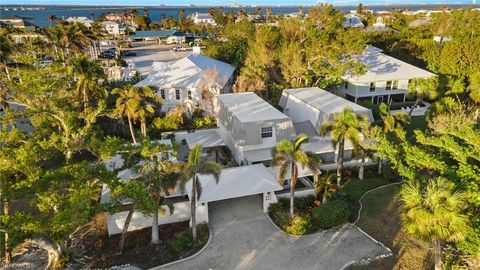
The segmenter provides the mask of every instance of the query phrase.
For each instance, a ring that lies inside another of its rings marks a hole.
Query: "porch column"
[[[403,101],[404,103],[406,100],[406,94],[404,92]]]

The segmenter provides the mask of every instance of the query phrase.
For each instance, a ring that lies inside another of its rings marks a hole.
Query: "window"
[[[166,90],[162,89],[160,91],[161,98],[165,100],[165,91]]]
[[[370,84],[370,92],[375,92],[375,89],[376,87],[374,82],[373,82],[371,83]]]
[[[348,83],[347,80],[344,84],[344,89],[348,89]]]
[[[273,131],[272,127],[264,127],[266,128],[261,128],[261,138],[269,138],[273,136]]]
[[[187,94],[187,98],[190,100],[192,100],[192,91],[190,90],[188,90]]]
[[[177,89],[175,91],[175,96],[176,100],[180,100],[180,91],[181,90]]]
[[[395,90],[399,89],[398,88],[398,82],[399,84],[398,80],[394,81],[393,82],[392,89]]]
[[[387,81],[386,84],[386,90],[392,90],[392,81]]]

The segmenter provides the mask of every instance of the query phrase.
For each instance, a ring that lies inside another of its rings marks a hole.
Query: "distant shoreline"
[[[125,5],[75,5],[49,4],[0,4],[0,7],[48,7],[81,8],[104,7],[105,9],[118,8],[142,8],[146,7],[153,8],[254,8],[259,7],[266,8],[270,7],[275,8],[293,8],[302,6],[303,7],[312,7],[316,6],[320,4],[330,4],[328,3],[317,3],[319,4],[299,5],[242,5],[238,6],[230,5],[181,5],[177,6],[167,5],[141,5],[137,6]],[[387,4],[363,4],[364,6],[371,7],[380,7],[385,6],[385,7],[408,6],[480,6],[480,3],[474,4],[470,2],[447,2],[427,3],[423,3],[409,3]],[[359,4],[332,4],[333,6],[340,7],[357,7]]]

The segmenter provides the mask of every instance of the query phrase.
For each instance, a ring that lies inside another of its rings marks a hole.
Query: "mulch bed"
[[[181,232],[189,229],[189,222],[183,222],[164,225],[159,226],[159,232],[160,244],[154,245],[150,244],[151,236],[151,228],[148,228],[128,233],[125,242],[124,252],[120,255],[118,254],[119,248],[120,234],[109,237],[106,233],[91,235],[85,238],[85,245],[91,247],[86,255],[92,258],[84,267],[90,269],[94,268],[99,269],[108,268],[114,266],[129,264],[143,269],[157,266],[190,256],[199,251],[205,245],[208,240],[208,236],[201,238],[188,250],[182,251],[177,253],[169,249],[169,244],[174,240],[176,235]]]

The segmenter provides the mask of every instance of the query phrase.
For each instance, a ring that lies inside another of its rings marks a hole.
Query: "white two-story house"
[[[272,159],[271,150],[279,142],[283,140],[293,140],[296,135],[291,119],[258,96],[254,93],[250,92],[244,93],[226,94],[218,96],[218,132],[225,144],[231,151],[237,163],[245,165],[266,162],[266,163]]]
[[[200,24],[216,26],[217,25],[212,15],[208,13],[199,13],[197,12],[190,15],[189,18],[193,20],[194,24]]]
[[[417,78],[429,78],[437,75],[382,53],[381,49],[371,46],[366,48],[363,54],[356,56],[355,59],[366,66],[366,73],[358,76],[349,74],[343,76],[344,83],[337,88],[343,95],[347,99],[356,103],[363,101],[370,101],[376,104],[381,103],[400,102],[404,103],[410,80]]]
[[[129,29],[132,31],[135,31],[135,28],[131,26],[123,24],[118,22],[112,21],[105,21],[101,23],[105,32],[110,35],[118,36],[119,35],[125,35],[128,28]]]
[[[354,103],[327,91],[316,87],[307,88],[285,89],[282,93],[279,104],[285,114],[292,119],[297,134],[306,134],[309,138],[309,142],[304,145],[304,150],[318,154],[324,163],[336,162],[338,155],[338,148],[334,148],[330,136],[320,136],[319,131],[322,125],[328,121],[334,121],[334,115],[341,112],[346,108],[350,108],[357,114],[365,116],[372,123],[374,120],[371,110]],[[345,160],[349,160],[352,156],[352,152],[354,147],[350,141],[347,140],[344,151],[344,156]]]
[[[217,96],[226,93],[230,93],[230,89],[232,84],[232,79],[235,68],[228,64],[203,55],[195,53],[176,61],[166,62],[154,62],[146,78],[135,85],[136,87],[145,86],[154,86],[158,88],[157,93],[163,100],[162,111],[167,111],[174,108],[180,103],[184,103],[190,106],[195,106],[198,104],[208,112],[213,112],[213,105]]]

